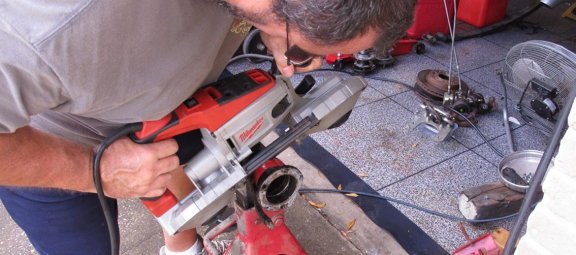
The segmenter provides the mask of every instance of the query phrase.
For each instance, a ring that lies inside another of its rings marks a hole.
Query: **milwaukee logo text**
[[[256,122],[251,128],[243,132],[240,136],[241,141],[244,142],[249,139],[252,138],[255,133],[259,130],[263,123],[264,119],[264,117],[260,117]]]

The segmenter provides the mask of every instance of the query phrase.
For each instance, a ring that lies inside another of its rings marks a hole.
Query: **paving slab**
[[[391,79],[403,82],[413,87],[416,81],[416,76],[419,71],[427,69],[446,69],[446,66],[425,55],[409,54],[397,56],[395,64],[365,77],[369,79],[373,77]],[[373,86],[381,92],[389,96],[390,96],[407,91],[409,90],[401,85],[394,83],[382,83]]]
[[[350,252],[360,254],[394,254],[407,254],[397,241],[388,233],[373,223],[356,204],[342,194],[316,193],[304,193],[305,200],[299,197],[294,205],[287,210],[287,223],[305,249],[310,254],[354,254]],[[293,165],[303,173],[304,177],[303,188],[313,188],[336,189],[316,167],[299,157],[293,149],[289,148],[278,157],[286,164]],[[348,225],[353,219],[355,223],[351,228],[352,232],[345,238],[340,231],[348,231]],[[316,208],[309,205],[306,200],[312,201],[319,204],[326,203],[324,208]],[[307,210],[295,209],[300,207],[308,208]],[[332,228],[323,225],[330,224]],[[330,246],[334,250],[327,250]],[[341,247],[339,251],[335,249]]]
[[[549,141],[549,137],[540,131],[528,125],[525,125],[512,131],[513,142],[516,150],[535,150],[544,151]],[[495,153],[486,143],[472,149],[476,153],[491,163],[497,166],[502,158]],[[506,135],[502,135],[495,139],[491,140],[492,145],[506,156],[509,152]]]
[[[553,42],[558,42],[564,40],[565,38],[561,36],[546,30],[538,30],[534,33],[530,33],[522,29],[516,25],[511,25],[496,33],[490,35],[484,36],[482,38],[493,43],[501,46],[505,48],[510,49],[514,46],[520,43],[532,40],[541,40]]]
[[[491,164],[472,152],[468,151],[435,166],[412,177],[385,188],[378,192],[382,195],[409,202],[429,209],[458,217],[462,217],[458,210],[458,201],[459,191],[499,180],[496,174],[497,169]],[[457,221],[447,219],[422,212],[406,206],[393,204],[402,212],[440,244],[444,248],[451,253],[466,242],[457,225]],[[509,229],[513,226],[515,218],[502,221],[474,225],[467,223],[463,224],[471,238],[475,238],[481,235],[501,227]]]
[[[560,36],[562,36],[565,32],[570,31],[576,29],[576,22],[573,20],[565,18],[561,18],[562,13],[568,8],[568,4],[560,4],[552,9],[545,6],[542,7],[538,10],[524,19],[526,21],[535,23],[541,26],[547,30]]]
[[[457,42],[456,49],[461,73],[500,61],[506,57],[507,49],[482,38],[475,38]],[[451,45],[446,43],[440,43],[433,47],[428,47],[425,55],[434,59],[446,66],[449,66],[450,58]]]
[[[416,130],[408,129],[408,124],[414,114],[389,99],[385,99],[355,109],[347,123],[341,127],[312,135],[315,140],[355,173],[364,173],[370,175],[363,180],[373,188],[377,189],[390,184],[464,151],[468,149],[455,141],[450,141],[443,143],[436,143]]]

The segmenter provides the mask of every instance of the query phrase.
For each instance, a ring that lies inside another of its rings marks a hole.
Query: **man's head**
[[[416,0],[224,0],[219,0],[221,4],[229,9],[234,16],[252,23],[262,31],[272,36],[281,36],[286,37],[286,22],[289,23],[290,32],[288,36],[291,44],[295,44],[307,52],[318,55],[324,55],[337,52],[346,53],[353,53],[376,45],[378,49],[391,46],[402,36],[412,23]]]

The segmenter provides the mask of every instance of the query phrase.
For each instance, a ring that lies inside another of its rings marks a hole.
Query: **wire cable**
[[[247,58],[255,58],[262,59],[270,61],[274,61],[274,57],[257,54],[241,54],[243,55],[239,55],[229,60],[228,65],[240,59]]]
[[[485,136],[472,121],[471,121],[465,116],[463,114],[452,108],[445,106],[445,108],[452,112],[456,113],[458,116],[462,118],[470,124],[477,132],[481,137],[491,148],[496,154],[503,158],[506,156],[494,147],[494,146]]]
[[[501,217],[495,218],[476,220],[468,219],[455,216],[435,211],[416,205],[400,200],[380,195],[378,195],[362,192],[347,190],[325,189],[321,189],[307,188],[305,189],[300,189],[299,192],[304,193],[340,193],[347,194],[354,193],[358,195],[363,196],[375,198],[385,200],[407,206],[430,214],[442,217],[453,220],[458,221],[473,223],[484,223],[498,221],[508,219],[516,216],[520,213],[516,213]],[[532,208],[536,206],[540,201],[538,201],[531,206]]]
[[[142,123],[136,123],[132,124],[128,124],[124,126],[117,131],[111,134],[104,139],[100,145],[95,155],[93,162],[93,180],[97,193],[105,218],[110,238],[111,252],[112,255],[118,255],[120,246],[119,247],[118,227],[115,223],[107,198],[104,193],[101,180],[100,165],[101,157],[110,144],[119,139],[126,136],[131,133],[139,131],[142,127]]]

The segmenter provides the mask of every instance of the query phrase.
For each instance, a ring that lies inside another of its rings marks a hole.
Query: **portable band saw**
[[[179,141],[180,149],[178,155],[182,163],[187,162],[183,170],[197,189],[179,201],[168,189],[161,197],[142,200],[166,232],[171,235],[183,230],[199,227],[228,205],[233,198],[237,207],[241,200],[248,200],[244,207],[254,206],[258,216],[270,230],[275,226],[266,213],[281,210],[293,201],[301,184],[302,176],[298,169],[286,165],[273,158],[293,143],[301,140],[309,134],[340,126],[347,120],[362,91],[368,86],[362,77],[343,78],[337,75],[316,86],[309,75],[295,90],[288,78],[281,76],[274,77],[262,70],[251,70],[218,81],[200,89],[170,114],[159,120],[133,124],[129,130],[111,135],[119,137],[128,133],[135,143],[149,143],[184,136],[192,131],[200,134],[203,147],[186,154],[186,148]],[[278,126],[282,121],[288,128],[280,137],[266,147],[261,146],[260,141]],[[99,178],[99,158],[97,153],[94,177]],[[102,152],[113,139],[101,145]],[[241,217],[237,208],[235,217]],[[245,231],[239,224],[239,233]]]

